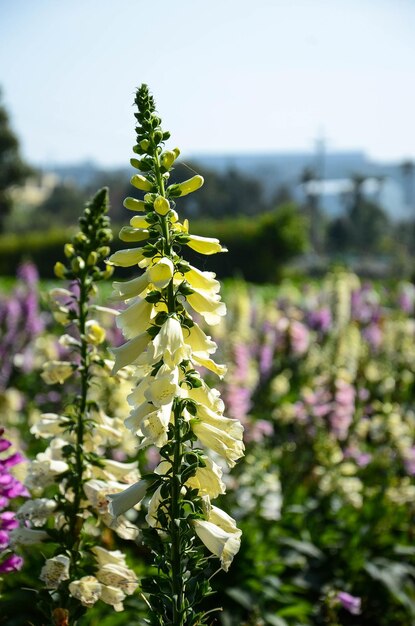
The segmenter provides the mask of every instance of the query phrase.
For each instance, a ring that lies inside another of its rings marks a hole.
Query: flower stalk
[[[154,556],[155,573],[141,582],[151,608],[150,623],[159,626],[190,626],[207,623],[202,601],[211,591],[209,582],[210,560],[205,557],[204,544],[212,554],[220,559],[222,568],[227,570],[239,547],[241,534],[232,518],[212,505],[210,500],[225,492],[221,468],[212,458],[210,450],[221,456],[230,468],[243,455],[242,428],[240,423],[223,415],[224,407],[217,390],[211,389],[201,377],[200,367],[222,376],[227,368],[211,360],[217,346],[193,318],[192,309],[209,324],[216,324],[227,311],[219,295],[220,286],[212,272],[200,271],[180,255],[184,245],[206,255],[226,251],[218,240],[190,234],[187,219],[180,223],[175,200],[195,191],[203,184],[202,176],[197,176],[178,184],[168,185],[171,170],[180,150],[165,150],[164,145],[170,134],[162,130],[153,99],[146,85],[142,85],[136,95],[137,143],[133,150],[140,158],[131,159],[131,165],[143,173],[132,177],[131,184],[146,194],[143,199],[127,198],[124,203],[127,208],[138,213],[120,233],[121,240],[136,243],[139,247],[116,252],[110,259],[113,264],[128,267],[139,266],[145,273],[126,282],[114,282],[114,297],[126,303],[127,307],[116,320],[128,342],[114,350],[114,374],[127,365],[134,367],[137,381],[128,399],[132,408],[125,424],[140,440],[140,448],[154,445],[159,451],[161,460],[154,473],[144,477],[147,493],[137,490],[140,500],[148,500],[147,527],[141,531]],[[132,500],[119,494],[109,495],[110,511],[115,517],[132,506]]]
[[[44,413],[30,431],[36,436],[50,440],[48,448],[37,456],[29,467],[26,484],[35,497],[23,505],[17,514],[23,525],[13,531],[15,544],[32,544],[48,541],[56,545],[54,557],[47,559],[39,575],[45,587],[38,595],[38,606],[50,623],[64,623],[68,626],[75,626],[84,613],[99,600],[113,606],[116,611],[124,610],[122,602],[137,586],[136,575],[127,567],[123,553],[109,551],[99,546],[95,528],[110,521],[102,513],[106,483],[102,478],[111,481],[111,489],[122,491],[126,482],[138,480],[137,463],[121,463],[104,457],[107,450],[121,441],[123,435],[100,406],[94,390],[99,377],[108,376],[107,365],[101,352],[106,333],[95,316],[99,308],[93,304],[97,282],[111,276],[113,269],[105,260],[110,251],[109,244],[112,238],[108,215],[108,190],[104,188],[88,203],[80,220],[80,230],[64,248],[66,263],[55,263],[55,276],[69,282],[69,289],[57,288],[51,293],[54,318],[68,330],[59,340],[67,354],[67,361],[50,361],[44,365],[42,378],[49,385],[71,383],[71,390],[61,415]],[[133,538],[138,532],[129,531],[121,519],[114,530],[124,537]]]

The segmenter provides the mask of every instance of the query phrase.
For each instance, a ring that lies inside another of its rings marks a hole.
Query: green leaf
[[[238,588],[231,588],[226,591],[227,595],[231,597],[235,601],[243,607],[248,610],[252,610],[253,601],[249,593]]]
[[[320,549],[310,542],[298,540],[288,537],[280,537],[279,542],[292,548],[298,552],[306,556],[322,560],[324,558],[324,554]]]
[[[272,626],[288,626],[288,624],[283,618],[267,613],[263,615],[266,621],[266,624],[270,624]]]

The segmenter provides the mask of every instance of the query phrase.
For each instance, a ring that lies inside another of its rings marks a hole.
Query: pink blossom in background
[[[340,592],[337,594],[337,598],[341,604],[344,609],[353,615],[361,615],[361,598],[352,595],[346,592]]]

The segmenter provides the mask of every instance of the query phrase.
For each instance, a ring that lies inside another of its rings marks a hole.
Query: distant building
[[[338,217],[344,213],[346,199],[353,191],[353,183],[351,179],[340,178],[338,179],[314,180],[295,186],[294,196],[297,201],[302,202],[307,195],[318,195],[320,208],[330,217]],[[380,205],[388,214],[391,219],[396,220],[407,219],[414,217],[405,201],[405,195],[402,186],[394,179],[389,177],[382,180],[375,177],[369,177],[362,184],[362,192],[366,198]]]

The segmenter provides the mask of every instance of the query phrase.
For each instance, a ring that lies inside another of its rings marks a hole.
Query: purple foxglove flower
[[[361,598],[352,595],[346,592],[340,592],[337,594],[337,598],[340,602],[343,608],[347,611],[353,615],[357,615],[361,614]]]
[[[21,570],[23,563],[23,558],[15,554],[10,554],[0,565],[0,574],[5,573],[9,573],[15,571]]]
[[[8,440],[0,438],[0,452],[2,452],[8,449],[12,444]],[[1,438],[1,434],[0,436]]]
[[[6,531],[2,530],[0,530],[0,551],[6,549],[9,544],[9,535]]]
[[[25,457],[22,457],[24,456],[17,452],[3,460],[0,460],[0,468],[6,469],[6,470],[11,467],[24,461],[25,461]]]
[[[1,513],[0,514],[0,529],[3,530],[11,530],[18,527],[19,526],[19,522],[15,518],[15,513],[11,511],[6,511]]]
[[[332,317],[330,309],[326,307],[321,308],[321,309],[309,312],[306,319],[308,324],[311,329],[325,333],[331,328],[332,322]]]

